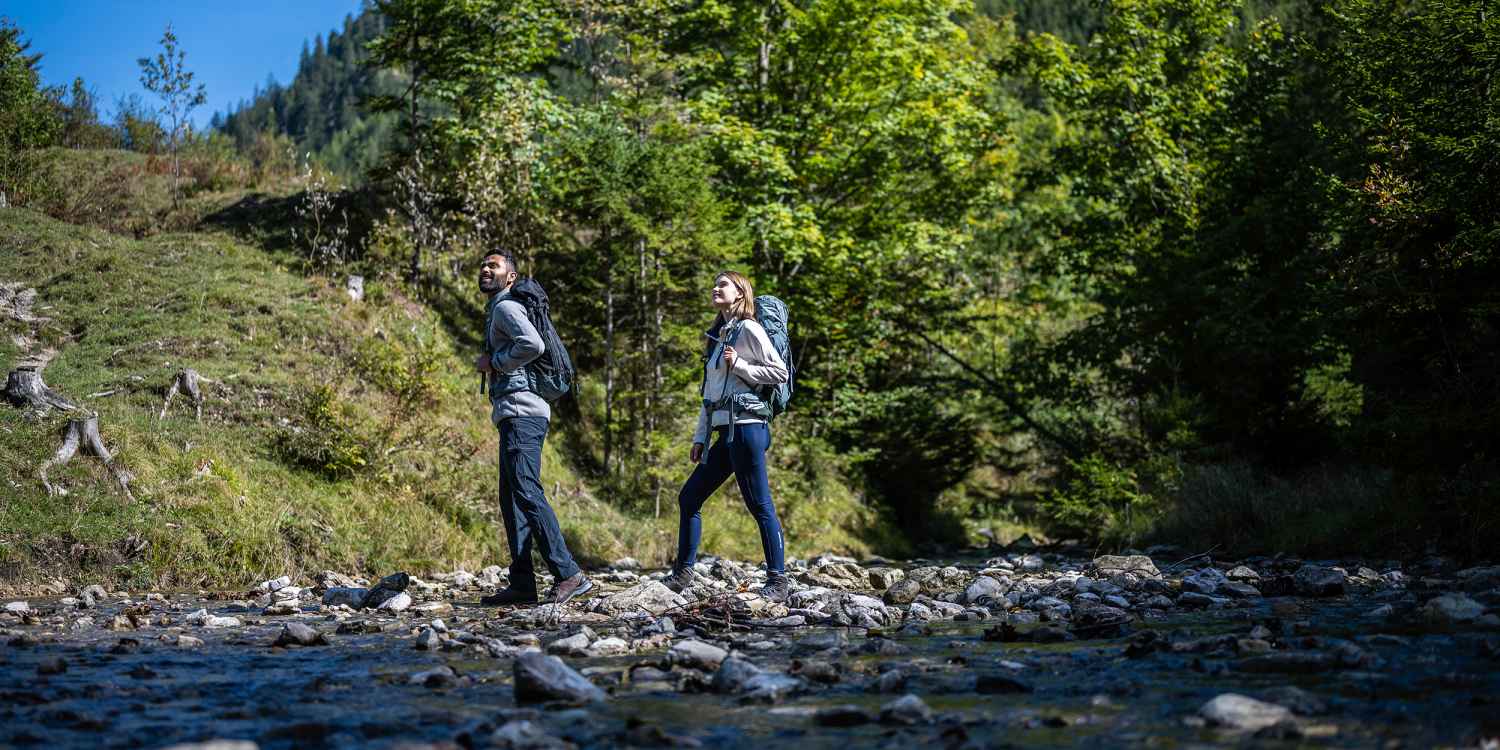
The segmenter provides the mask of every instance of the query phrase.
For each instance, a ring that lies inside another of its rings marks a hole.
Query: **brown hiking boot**
[[[536,591],[520,590],[512,587],[508,587],[493,594],[483,597],[480,601],[480,605],[490,606],[534,605],[538,603],[538,597]]]
[[[592,590],[594,584],[580,571],[573,576],[557,583],[553,588],[545,601],[549,604],[563,604],[576,597]]]

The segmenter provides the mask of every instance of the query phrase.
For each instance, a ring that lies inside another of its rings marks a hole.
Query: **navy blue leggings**
[[[766,423],[734,424],[734,441],[727,441],[729,427],[715,428],[716,439],[708,450],[707,460],[697,466],[679,493],[680,518],[677,563],[676,568],[689,568],[695,563],[702,530],[701,510],[708,497],[724,484],[731,473],[735,475],[743,500],[758,525],[769,576],[782,576],[785,572],[784,544],[781,529],[768,484],[765,454],[771,443],[770,428]]]

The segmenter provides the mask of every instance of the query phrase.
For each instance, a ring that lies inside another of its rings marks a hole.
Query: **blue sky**
[[[134,92],[151,97],[140,85],[137,58],[156,55],[164,26],[170,21],[186,55],[186,66],[207,89],[207,104],[193,113],[196,126],[205,126],[214,112],[225,112],[234,104],[251,96],[257,84],[263,86],[269,74],[284,85],[294,77],[304,41],[342,26],[345,14],[358,14],[363,0],[256,0],[249,2],[134,0],[2,0],[0,14],[15,23],[32,43],[31,51],[43,53],[40,71],[45,83],[68,86],[77,75],[97,92],[102,116],[109,118],[117,98]]]

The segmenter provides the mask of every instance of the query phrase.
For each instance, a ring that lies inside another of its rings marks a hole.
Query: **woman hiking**
[[[678,495],[680,514],[677,559],[664,584],[678,591],[691,584],[702,529],[701,510],[705,502],[733,473],[747,508],[756,521],[767,566],[767,581],[760,594],[774,600],[784,599],[789,592],[785,571],[784,540],[768,483],[765,453],[771,443],[769,402],[761,395],[764,387],[787,382],[790,372],[755,316],[755,305],[751,282],[738,272],[726,271],[716,275],[710,299],[718,313],[706,336],[702,402],[690,456],[696,466]],[[708,444],[711,431],[715,439],[711,448]]]

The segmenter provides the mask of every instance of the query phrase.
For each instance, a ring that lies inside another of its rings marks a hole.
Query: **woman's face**
[[[727,309],[742,297],[740,290],[730,279],[724,276],[720,276],[716,278],[712,293],[712,305],[721,310]]]

